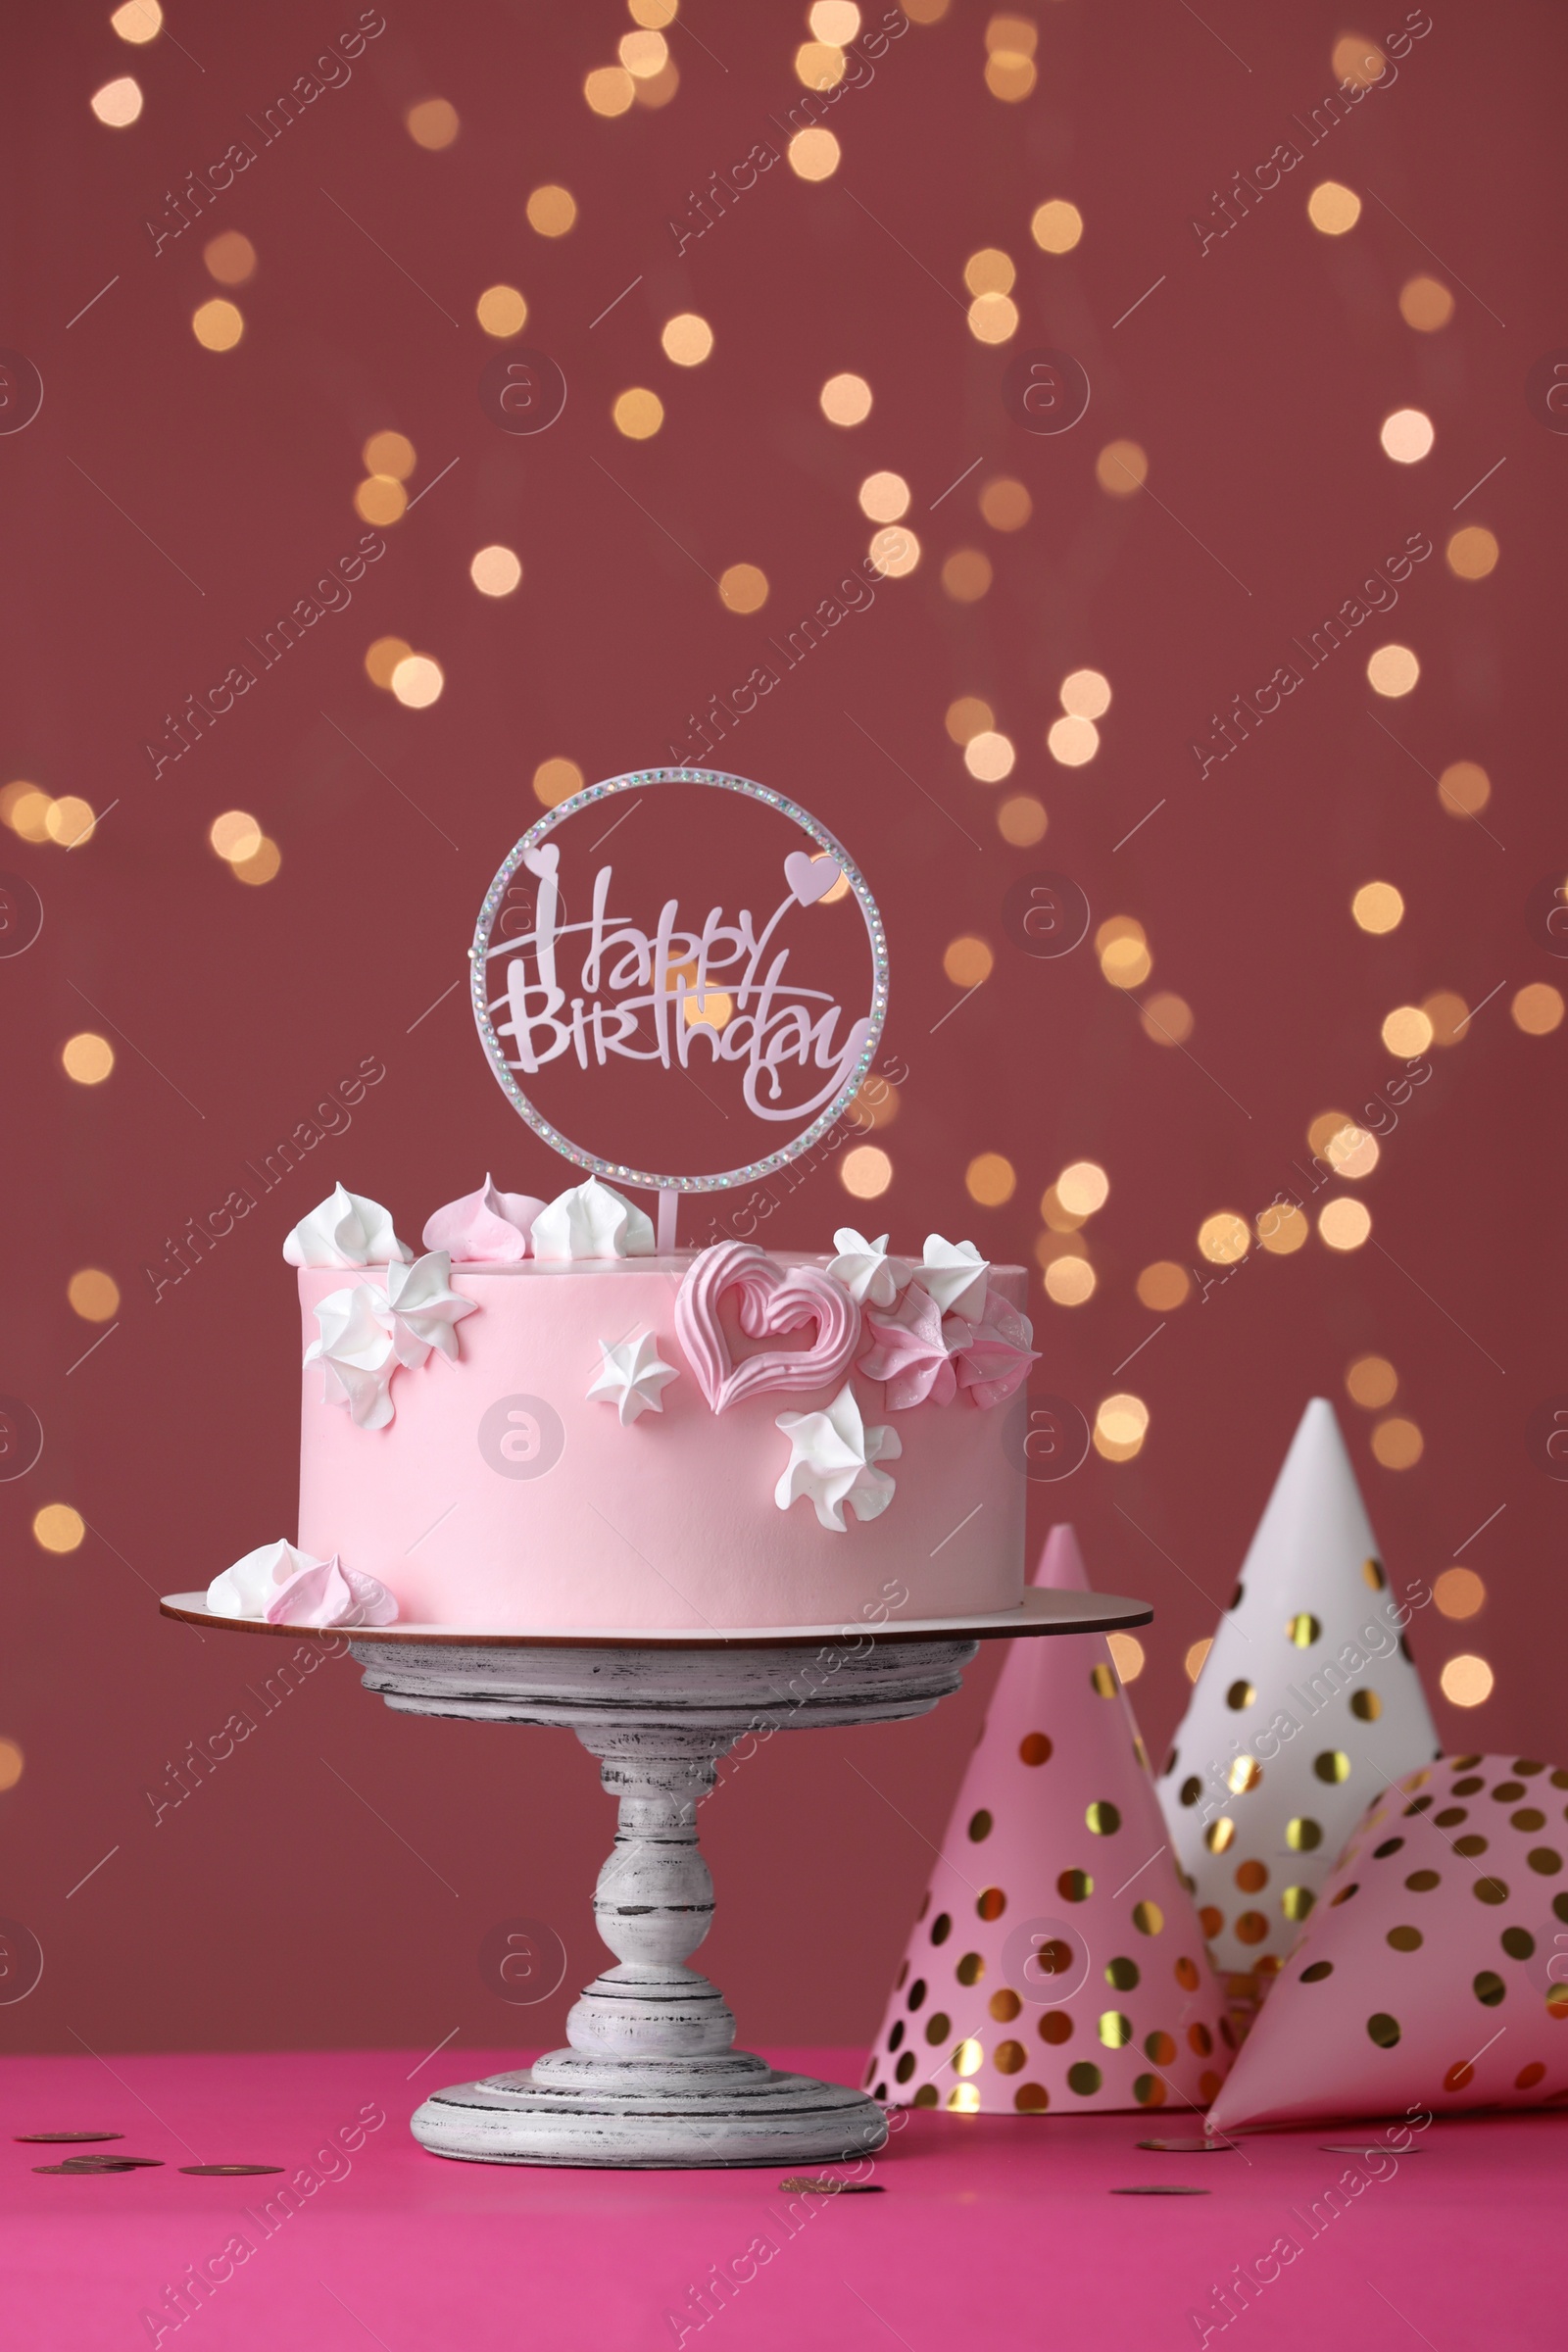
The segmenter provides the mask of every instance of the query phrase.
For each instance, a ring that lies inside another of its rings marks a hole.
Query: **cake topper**
[[[808,1151],[842,1115],[869,1068],[885,1019],[889,968],[881,916],[864,879],[834,836],[785,796],[727,772],[678,766],[629,773],[587,787],[542,816],[513,849],[485,897],[470,953],[472,1004],[483,1048],[503,1091],[533,1131],[562,1155],[608,1181],[661,1193],[661,1249],[671,1246],[675,1196],[753,1183]]]

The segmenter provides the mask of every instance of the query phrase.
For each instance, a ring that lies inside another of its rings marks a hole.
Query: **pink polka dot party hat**
[[[1103,1636],[1010,1642],[980,1740],[971,1758],[876,2041],[865,2083],[881,2101],[965,2113],[1049,2114],[1166,2107],[1189,2114],[1213,2100],[1230,2060],[1234,2034],[1167,1838],[1143,1741]],[[1032,1582],[1061,1590],[1087,1590],[1088,1580],[1071,1527],[1053,1529]]]

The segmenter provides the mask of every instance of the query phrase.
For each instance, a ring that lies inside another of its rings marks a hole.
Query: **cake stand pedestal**
[[[618,1832],[594,1894],[598,1933],[617,1960],[584,1990],[567,2017],[567,2046],[522,2070],[446,2088],[427,2098],[411,2120],[415,2138],[435,2154],[473,2161],[625,2168],[769,2166],[852,2160],[880,2148],[888,2134],[882,2110],[862,2092],[771,2069],[758,2056],[732,2048],[736,2022],[718,1989],[686,1963],[711,1925],[713,1884],[698,1843],[698,1809],[714,1785],[717,1761],[737,1740],[789,1729],[897,1721],[923,1714],[956,1689],[981,1639],[1110,1630],[1149,1621],[1147,1605],[1090,1593],[1030,1591],[1018,1611],[872,1629],[792,1628],[773,1634],[490,1635],[400,1626],[350,1640],[367,1687],[399,1712],[569,1728],[599,1760],[605,1789],[619,1801]],[[198,1593],[164,1600],[165,1613],[194,1622],[300,1640],[318,1632],[213,1616]]]

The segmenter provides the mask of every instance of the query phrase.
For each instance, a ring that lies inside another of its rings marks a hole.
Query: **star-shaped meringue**
[[[944,1314],[978,1315],[984,1298],[989,1265],[970,1242],[951,1243],[935,1233],[926,1239],[922,1264],[913,1274]]]
[[[1009,1398],[1022,1384],[1039,1355],[1032,1348],[1032,1324],[997,1292],[988,1288],[978,1323],[955,1321],[946,1334],[953,1346],[957,1386],[967,1392],[973,1403],[988,1409]]]
[[[857,1368],[865,1378],[886,1383],[886,1403],[892,1410],[907,1409],[928,1400],[939,1406],[951,1404],[956,1396],[957,1377],[941,1312],[934,1298],[913,1282],[892,1315],[866,1314],[865,1323],[876,1344],[857,1361]]]
[[[328,1294],[315,1308],[320,1336],[307,1348],[305,1362],[319,1361],[323,1369],[323,1397],[347,1405],[356,1426],[376,1430],[389,1424],[394,1416],[389,1385],[398,1360],[388,1324],[385,1295],[363,1283]]]
[[[398,1361],[414,1369],[423,1364],[433,1348],[453,1362],[459,1358],[459,1346],[455,1323],[476,1310],[478,1301],[463,1298],[450,1288],[451,1259],[447,1251],[430,1251],[407,1267],[391,1262],[387,1268],[386,1316]]]
[[[858,1303],[889,1307],[910,1279],[910,1269],[903,1260],[887,1256],[888,1234],[869,1241],[854,1228],[839,1228],[833,1236],[837,1254],[828,1266],[827,1272],[847,1289]]]
[[[662,1412],[662,1390],[680,1373],[660,1357],[656,1338],[644,1329],[627,1339],[613,1344],[600,1341],[602,1359],[600,1370],[586,1391],[586,1396],[615,1405],[622,1426],[630,1425],[646,1410]]]
[[[875,1465],[882,1459],[897,1459],[903,1452],[899,1434],[888,1425],[866,1428],[848,1381],[825,1410],[777,1416],[775,1425],[791,1441],[791,1458],[775,1489],[774,1501],[784,1511],[803,1494],[809,1497],[823,1529],[847,1533],[843,1507],[847,1501],[862,1524],[879,1515],[894,1497],[895,1480]]]

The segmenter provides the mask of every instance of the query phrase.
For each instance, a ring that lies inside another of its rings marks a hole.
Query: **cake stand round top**
[[[313,1627],[220,1615],[208,1608],[203,1592],[176,1593],[160,1598],[161,1613],[198,1626],[296,1639],[339,1640],[348,1636],[361,1642],[514,1646],[711,1649],[772,1645],[809,1647],[868,1638],[880,1643],[1103,1633],[1124,1630],[1152,1621],[1152,1605],[1122,1596],[1031,1587],[1014,1610],[867,1624],[769,1627],[604,1628],[523,1630],[397,1623],[386,1626]]]

